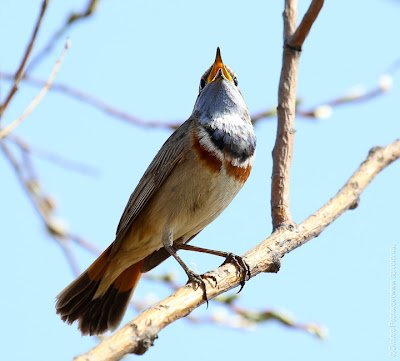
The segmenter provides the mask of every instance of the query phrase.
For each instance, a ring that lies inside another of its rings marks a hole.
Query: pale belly
[[[222,211],[226,208],[242,187],[243,183],[228,175],[224,167],[217,173],[203,167],[191,159],[187,159],[182,163],[176,166],[172,173],[142,211],[132,226],[118,253],[119,261],[127,265],[135,263],[163,247],[162,237],[166,230],[172,231],[174,241],[179,239],[183,243],[198,233],[220,215]]]

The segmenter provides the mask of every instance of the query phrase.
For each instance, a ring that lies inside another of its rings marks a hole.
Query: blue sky
[[[382,172],[364,192],[358,208],[343,215],[317,238],[284,257],[280,273],[261,275],[249,281],[240,295],[239,306],[249,309],[274,309],[288,311],[299,322],[318,322],[330,330],[325,341],[272,322],[250,331],[230,329],[207,323],[194,324],[181,320],[166,328],[143,358],[149,360],[165,358],[202,360],[206,357],[238,360],[248,356],[282,360],[336,360],[342,358],[367,361],[389,359],[390,245],[399,245],[398,218],[400,167],[398,161]],[[216,47],[220,45],[223,59],[237,74],[240,87],[251,113],[275,106],[282,54],[282,3],[254,1],[153,2],[101,1],[96,15],[67,31],[71,44],[56,80],[92,94],[145,120],[184,121],[190,114],[197,95],[200,77],[214,59]],[[50,91],[35,110],[16,130],[16,134],[43,148],[92,166],[98,171],[94,177],[75,173],[39,159],[34,160],[44,188],[57,199],[57,215],[73,233],[80,234],[103,250],[112,240],[126,201],[149,163],[170,132],[161,128],[146,129],[130,125],[69,97]],[[47,234],[4,156],[0,158],[1,184],[0,221],[3,255],[0,267],[2,278],[2,322],[3,358],[19,360],[68,360],[94,346],[97,339],[80,336],[75,327],[64,325],[54,311],[54,297],[74,278],[59,246]],[[360,85],[368,90],[376,87],[380,78],[400,56],[398,44],[400,4],[394,1],[372,1],[327,2],[306,41],[300,62],[298,92],[305,109],[341,96]],[[291,176],[291,209],[294,220],[299,223],[333,196],[365,158],[372,146],[389,144],[400,136],[399,73],[394,71],[392,90],[367,102],[337,107],[330,118],[323,120],[297,119],[294,157]],[[271,233],[270,200],[271,153],[276,133],[276,119],[261,121],[256,127],[258,145],[256,161],[250,178],[243,189],[225,212],[192,242],[197,245],[242,254],[265,239]],[[36,19],[41,1],[0,3],[0,71],[14,71],[21,58]],[[69,11],[82,9],[82,2],[52,0],[44,20],[33,54],[40,49],[64,20]],[[3,119],[6,124],[18,117],[39,90],[23,84]],[[210,256],[182,253],[184,260],[194,269],[204,272],[219,265],[221,260]],[[161,299],[170,293],[165,286],[143,280],[134,294],[139,300],[149,295]],[[48,76],[63,47],[61,40],[50,55],[32,74],[40,78]],[[181,285],[186,282],[186,275],[172,259],[152,272],[157,275],[172,269]],[[93,262],[93,255],[73,246],[81,270]],[[218,312],[220,306],[212,302],[207,310],[203,306],[193,314],[203,318]],[[1,80],[1,96],[6,95],[9,83]],[[134,317],[134,311],[128,311],[123,323]],[[299,11],[303,12],[309,2],[300,2]]]

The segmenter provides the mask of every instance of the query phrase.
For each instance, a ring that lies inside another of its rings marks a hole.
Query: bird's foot
[[[251,277],[251,271],[249,266],[243,258],[233,253],[228,253],[228,254],[225,260],[222,265],[224,265],[228,263],[233,263],[238,270],[241,276],[240,283],[241,286],[238,292],[239,293],[240,293],[244,286],[247,280],[248,281]]]
[[[197,289],[199,286],[203,291],[203,300],[205,300],[207,304],[207,308],[208,306],[208,302],[209,300],[207,292],[206,285],[203,279],[204,278],[211,278],[216,284],[217,282],[215,276],[211,275],[201,275],[197,274],[189,269],[186,272],[189,278],[188,283],[191,282],[194,284],[194,289]]]

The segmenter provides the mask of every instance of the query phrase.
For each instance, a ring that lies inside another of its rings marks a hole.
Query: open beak
[[[233,81],[233,80],[222,61],[221,55],[220,52],[220,48],[218,47],[217,49],[216,58],[211,71],[206,82],[209,83],[215,80],[217,76],[219,69],[221,69],[223,74],[228,81]]]

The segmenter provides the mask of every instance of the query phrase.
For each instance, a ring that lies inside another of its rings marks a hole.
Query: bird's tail
[[[56,312],[61,315],[62,320],[70,324],[77,320],[80,322],[78,327],[83,335],[87,334],[94,335],[100,334],[109,330],[113,330],[119,325],[127,307],[131,296],[140,278],[142,261],[132,265],[126,269],[112,282],[110,286],[101,293],[97,292],[98,288],[107,269],[110,264],[109,256],[111,251],[112,244],[91,266],[57,296],[56,307]]]

